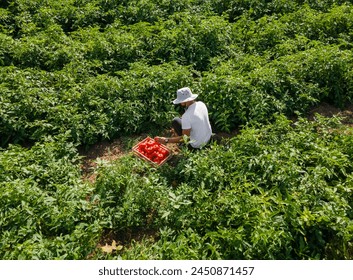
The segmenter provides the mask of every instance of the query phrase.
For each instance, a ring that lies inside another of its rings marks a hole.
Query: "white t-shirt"
[[[191,129],[190,136],[190,145],[195,148],[199,148],[208,143],[211,137],[212,133],[211,125],[210,124],[208,114],[208,110],[205,104],[201,101],[197,101],[188,107],[188,108],[182,116],[182,129]]]

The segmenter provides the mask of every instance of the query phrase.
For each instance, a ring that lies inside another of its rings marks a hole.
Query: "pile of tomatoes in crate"
[[[147,137],[147,138],[140,142],[133,148],[134,152],[146,159],[150,161],[159,165],[163,164],[168,158],[170,156],[170,152],[167,147],[161,144],[153,139],[149,137]]]

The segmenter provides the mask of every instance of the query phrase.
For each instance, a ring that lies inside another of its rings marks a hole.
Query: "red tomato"
[[[138,148],[137,146],[137,151],[142,155],[149,159],[151,161],[157,164],[159,164],[166,159],[166,158],[169,154],[168,150],[163,147],[159,142],[153,139],[148,139],[139,144]]]
[[[139,147],[141,150],[145,150],[146,148],[146,143],[144,142],[140,144]]]
[[[151,154],[151,158],[155,158],[157,155],[156,151],[153,150]]]
[[[155,143],[155,141],[151,139],[152,140],[148,140],[147,143],[148,146],[153,146]]]

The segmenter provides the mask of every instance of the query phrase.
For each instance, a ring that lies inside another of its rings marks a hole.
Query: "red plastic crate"
[[[134,154],[152,164],[152,165],[159,166],[163,165],[163,164],[169,160],[172,155],[171,150],[166,146],[157,142],[156,142],[159,146],[160,147],[168,152],[168,155],[159,163],[153,161],[139,151],[138,149],[141,144],[151,140],[155,141],[154,139],[150,137],[147,137],[135,145],[132,149],[132,150],[134,153]]]

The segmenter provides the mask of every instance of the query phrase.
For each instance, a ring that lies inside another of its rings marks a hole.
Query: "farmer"
[[[167,138],[163,137],[156,137],[155,139],[159,142],[163,144],[172,143],[183,143],[185,134],[189,139],[188,148],[193,149],[197,149],[201,148],[207,144],[210,140],[212,135],[212,131],[211,126],[209,121],[208,110],[205,104],[200,101],[195,101],[198,95],[191,92],[190,88],[185,87],[177,90],[177,98],[173,102],[173,104],[179,104],[184,107],[185,107],[185,111],[182,117],[178,117],[174,118],[172,122],[172,126],[174,130],[178,136],[174,137]]]

